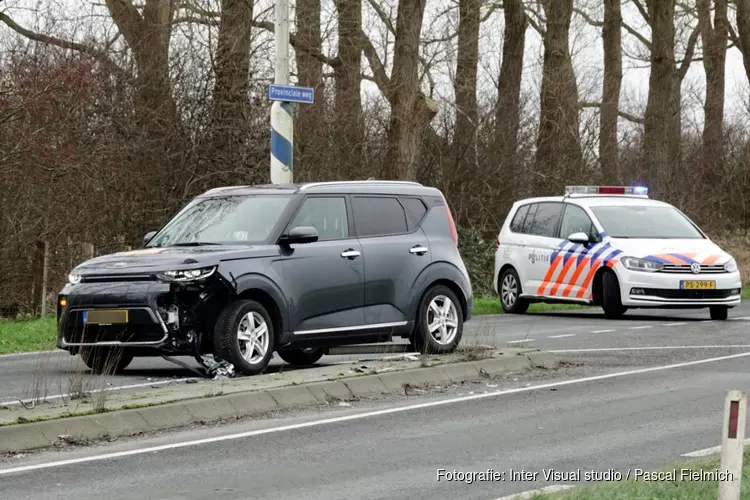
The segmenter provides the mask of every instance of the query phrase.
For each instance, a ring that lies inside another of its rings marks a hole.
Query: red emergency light
[[[578,194],[595,195],[625,195],[648,196],[648,188],[641,186],[566,186],[566,195]]]

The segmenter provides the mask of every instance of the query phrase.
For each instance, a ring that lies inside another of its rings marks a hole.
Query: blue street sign
[[[275,101],[292,102],[308,104],[314,103],[314,89],[305,87],[290,86],[271,84],[268,88],[268,95],[269,99]]]

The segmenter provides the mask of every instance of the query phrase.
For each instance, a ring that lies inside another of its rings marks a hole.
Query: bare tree
[[[455,167],[461,169],[474,169],[477,160],[476,155],[476,132],[478,128],[477,87],[477,75],[479,56],[480,0],[459,0],[459,14],[458,47],[456,61],[456,72],[453,84],[454,88],[456,117],[453,148],[456,155]]]
[[[495,118],[495,129],[496,147],[500,157],[504,159],[505,168],[503,174],[512,177],[515,169],[515,157],[518,147],[518,134],[520,126],[521,112],[521,85],[522,81],[526,35],[528,22],[522,0],[505,0],[503,5],[505,22],[501,64],[497,89],[498,94]]]
[[[574,0],[546,0],[543,4],[547,21],[544,37],[544,59],[541,92],[541,108],[539,130],[537,141],[535,186],[540,193],[552,188],[556,189],[561,179],[572,180],[576,179],[584,167],[580,140],[578,90],[569,47],[569,34]]]
[[[600,121],[599,158],[604,182],[610,184],[616,183],[619,176],[617,160],[618,152],[618,129],[619,103],[622,80],[622,52],[621,29],[622,25],[621,0],[604,0],[603,40],[604,54],[603,89]]]

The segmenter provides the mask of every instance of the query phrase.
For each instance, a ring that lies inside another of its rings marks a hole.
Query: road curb
[[[551,353],[529,350],[494,358],[473,361],[441,364],[434,366],[347,377],[336,380],[291,385],[261,390],[252,390],[223,395],[197,398],[132,409],[113,410],[105,413],[15,424],[0,427],[0,453],[15,453],[56,446],[66,443],[80,443],[103,439],[109,439],[177,428],[193,424],[208,423],[267,413],[271,411],[321,404],[361,397],[369,397],[403,390],[407,385],[418,386],[475,380],[505,373],[543,369],[553,369],[560,365],[560,359]]]

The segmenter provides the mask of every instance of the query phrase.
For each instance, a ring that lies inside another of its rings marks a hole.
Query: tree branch
[[[620,110],[618,110],[618,115],[623,118],[633,123],[640,124],[644,124],[644,119]],[[601,108],[602,103],[598,102],[585,102],[587,101],[579,103],[580,108]]]
[[[651,24],[651,20],[647,10],[642,4],[639,0],[632,0],[634,4],[644,19],[649,25]]]
[[[680,82],[682,82],[692,62],[695,53],[695,49],[700,33],[700,24],[694,28],[689,37],[684,58],[681,65],[679,67],[677,75]]]
[[[604,23],[602,21],[598,21],[594,19],[589,15],[585,12],[579,8],[574,8],[574,12],[581,16],[586,22],[592,26],[597,27],[603,27]]]
[[[129,75],[120,68],[106,53],[88,45],[70,41],[34,32],[19,25],[14,20],[4,13],[0,13],[0,21],[14,31],[30,40],[58,47],[64,49],[76,51],[89,56],[100,62],[111,71],[119,76],[130,80]]]
[[[628,32],[635,37],[650,50],[651,46],[651,42],[647,39],[640,33],[628,24],[622,21],[622,27]]]
[[[290,45],[296,50],[300,50],[308,54],[329,66],[334,67],[340,65],[340,60],[337,58],[332,58],[327,56],[318,50],[304,44],[299,43],[296,36],[290,33],[289,38]],[[275,25],[268,21],[252,21],[250,26],[263,29],[273,33],[275,30]]]
[[[385,97],[390,101],[390,80],[376,50],[371,41],[365,34],[363,31],[360,31],[360,36],[362,40],[363,51],[373,73],[373,77],[374,81]]]

